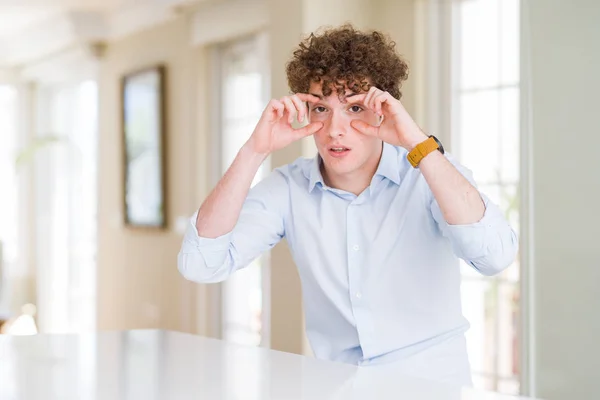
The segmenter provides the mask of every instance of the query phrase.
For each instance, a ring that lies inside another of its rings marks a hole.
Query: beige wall
[[[396,47],[398,51],[407,62],[409,66],[409,77],[402,87],[402,102],[409,113],[414,114],[416,107],[416,97],[417,93],[415,91],[417,79],[420,79],[420,70],[416,68],[416,52],[415,47],[416,41],[415,36],[416,30],[415,15],[416,17],[415,0],[379,0],[376,6],[372,2],[370,6],[373,14],[372,26],[389,34],[396,43]]]
[[[532,221],[530,287],[532,298],[532,383],[536,395],[549,399],[572,399],[597,398],[600,391],[600,348],[598,343],[600,336],[600,295],[598,289],[600,278],[600,253],[598,246],[600,215],[597,210],[600,200],[600,161],[596,145],[600,131],[598,116],[600,85],[597,68],[600,63],[600,4],[595,0],[532,0],[524,3],[524,70],[531,99],[525,103],[526,128],[531,128],[529,150],[525,155],[525,161],[531,164],[533,196],[529,196]]]
[[[209,151],[212,138],[209,133],[211,111],[210,93],[212,86],[209,70],[210,61],[207,47],[191,47],[190,42],[191,21],[183,17],[176,20],[109,45],[102,63],[100,78],[100,134],[98,304],[98,328],[103,329],[116,329],[157,327],[213,334],[217,332],[211,314],[216,310],[215,297],[209,296],[213,288],[186,282],[178,275],[175,262],[182,236],[175,231],[176,218],[188,216],[196,209],[211,188]],[[168,184],[169,230],[164,232],[137,231],[125,228],[122,223],[122,150],[119,105],[119,80],[122,74],[161,62],[167,66],[168,96]],[[313,0],[269,1],[268,3],[270,21],[271,85],[272,97],[280,97],[288,93],[284,67],[294,47],[302,36],[323,25],[335,25],[351,22],[360,28],[378,27],[390,32],[398,44],[399,51],[411,62],[415,52],[411,32],[415,29],[413,0],[396,2],[384,0],[374,2],[355,0],[325,7],[319,2]],[[271,252],[271,344],[274,349],[309,354],[305,340],[299,279],[287,247],[284,241]],[[272,167],[288,163],[301,155],[314,155],[314,147],[308,139],[272,156]],[[404,102],[411,112],[416,104],[414,72],[404,89]],[[230,15],[235,19],[243,16]]]
[[[100,80],[100,175],[98,297],[98,325],[100,329],[119,328],[158,327],[207,332],[210,312],[205,287],[184,282],[177,273],[173,263],[182,237],[174,231],[176,217],[189,215],[200,203],[210,188],[208,150],[210,142],[208,131],[210,77],[208,71],[208,53],[205,48],[195,49],[188,44],[190,24],[184,17],[178,20],[109,45],[102,64]],[[122,226],[122,207],[121,134],[119,118],[119,79],[122,74],[157,63],[165,63],[168,71],[168,177],[170,230],[163,232],[135,231]],[[284,4],[277,1],[269,2],[271,21],[272,97],[280,97],[288,92],[284,71],[284,65],[301,36],[322,25],[337,25],[349,21],[359,27],[380,26],[390,29],[407,57],[413,52],[408,32],[412,18],[410,0],[402,4],[383,1],[382,10],[363,0],[356,0],[344,7],[330,7],[328,12],[314,0],[299,0]],[[274,250],[272,255],[271,310],[271,343],[274,348],[300,353],[307,352],[304,336],[300,291],[297,273],[284,242]],[[273,156],[272,166],[282,165],[308,152],[305,144],[293,146]],[[405,94],[407,107],[413,108],[409,82]],[[389,20],[385,8],[401,16]],[[401,30],[396,29],[397,21],[405,21]],[[373,19],[376,14],[384,21],[380,24]],[[313,155],[309,141],[308,154]]]
[[[203,295],[202,287],[185,281],[179,274],[176,267],[176,256],[181,243],[181,235],[175,231],[176,217],[189,215],[195,207],[199,196],[204,193],[206,181],[206,130],[198,127],[201,108],[196,99],[198,77],[203,71],[201,63],[197,66],[201,54],[189,47],[189,23],[182,18],[145,32],[140,33],[109,45],[102,63],[100,75],[99,191],[98,304],[98,329],[162,328],[195,332],[203,327],[203,321],[196,321],[196,294]],[[123,226],[122,132],[120,121],[120,79],[123,74],[160,63],[165,64],[167,71],[167,180],[169,229],[164,231],[133,230]]]

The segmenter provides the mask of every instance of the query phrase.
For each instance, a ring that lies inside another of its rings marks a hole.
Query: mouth
[[[334,157],[342,157],[348,154],[351,150],[350,148],[343,146],[332,146],[328,148],[328,150],[329,154]]]

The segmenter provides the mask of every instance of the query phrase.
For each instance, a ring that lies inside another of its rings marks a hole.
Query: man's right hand
[[[304,102],[315,103],[320,99],[313,95],[300,93],[292,96],[288,96],[284,97],[279,100],[273,99],[269,102],[247,144],[256,153],[266,155],[283,148],[295,141],[315,133],[322,128],[323,124],[319,122],[311,123],[302,128],[294,129],[291,125],[296,117],[301,121],[308,117],[308,112]]]

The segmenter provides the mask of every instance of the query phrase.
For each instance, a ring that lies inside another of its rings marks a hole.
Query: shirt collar
[[[383,146],[382,155],[377,169],[374,176],[382,176],[388,179],[398,185],[400,184],[400,174],[401,162],[400,164],[398,149],[394,146],[384,142]]]
[[[400,163],[398,157],[398,151],[396,147],[384,142],[383,147],[382,154],[375,176],[381,176],[388,179],[398,185],[400,182]],[[321,172],[320,168],[322,160],[318,153],[312,160],[307,176],[309,180],[308,191],[312,192],[316,185],[319,184],[324,185],[324,181]]]
[[[317,152],[317,155],[313,159],[310,165],[309,176],[308,175],[309,181],[308,192],[312,192],[317,183],[324,185],[323,177],[320,170],[320,166],[322,161],[320,156]]]

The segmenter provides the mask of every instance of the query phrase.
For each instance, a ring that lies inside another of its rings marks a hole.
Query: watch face
[[[432,136],[434,135],[429,135],[429,137],[433,138],[436,142],[438,145],[438,149],[443,155],[445,152],[445,151],[442,144],[437,138],[438,137]]]

